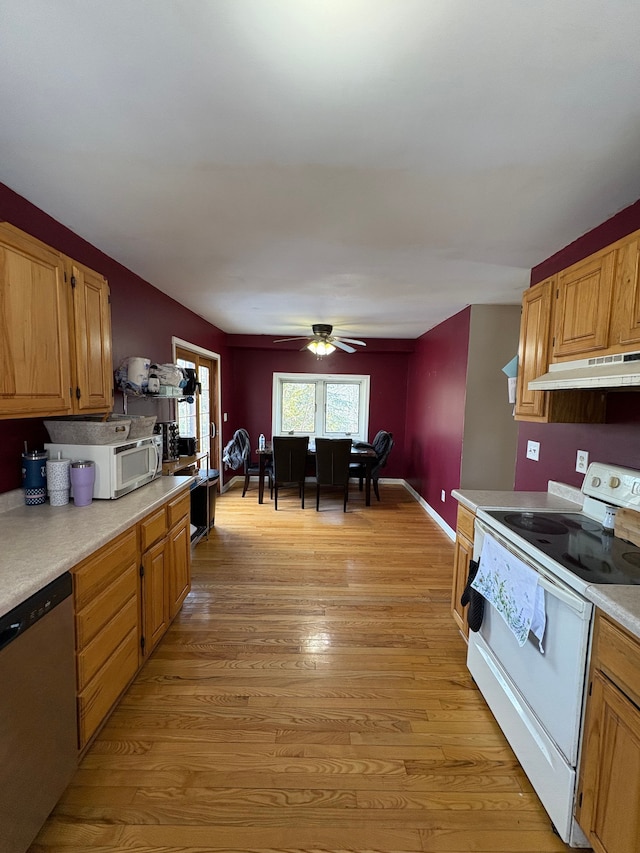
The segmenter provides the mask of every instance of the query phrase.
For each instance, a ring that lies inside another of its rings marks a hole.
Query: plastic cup
[[[50,505],[55,506],[60,506],[68,504],[69,500],[70,484],[70,460],[59,458],[57,459],[48,459],[46,463],[47,479],[47,489],[49,496]]]
[[[48,451],[27,451],[22,454],[22,476],[25,499],[25,504],[29,506],[43,504],[46,502],[47,489],[47,474],[46,461],[48,457]]]
[[[73,501],[76,506],[85,506],[92,503],[95,478],[95,466],[93,461],[89,460],[73,460],[70,465],[70,478],[73,495]]]

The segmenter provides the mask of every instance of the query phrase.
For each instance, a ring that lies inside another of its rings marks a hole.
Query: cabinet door
[[[5,223],[0,223],[0,418],[67,414],[71,412],[71,386],[69,346],[68,287],[64,280],[64,267],[61,254]]]
[[[461,604],[460,599],[465,587],[469,570],[469,564],[472,557],[473,547],[472,543],[463,536],[458,535],[454,547],[454,572],[452,590],[452,614],[456,623],[465,637],[468,637],[467,611],[468,607]]]
[[[620,247],[617,254],[616,277],[614,291],[614,300],[612,322],[611,344],[614,349],[623,350],[629,348],[635,349],[640,347],[640,233],[636,232],[631,239],[626,240]]]
[[[582,804],[578,814],[578,820],[597,853],[628,853],[640,850],[640,810],[638,806],[640,799],[640,710],[597,670],[593,676],[586,730],[584,738],[581,784]]]
[[[81,265],[72,263],[70,269],[70,278],[73,292],[74,354],[74,410],[80,413],[111,410],[113,403],[113,373],[111,343],[111,328],[109,287],[105,279],[95,272]]]
[[[558,275],[557,296],[554,312],[555,318],[555,334],[553,348],[553,358],[570,356],[574,358],[608,348],[616,251],[610,250],[566,269]]]
[[[176,527],[171,530],[168,537],[169,553],[169,618],[173,619],[180,609],[190,589],[191,580],[190,563],[191,556],[190,527],[189,518],[185,516]]]
[[[523,297],[518,359],[518,366],[515,417],[519,419],[538,420],[547,420],[548,392],[528,390],[528,382],[547,371],[549,360],[549,345],[551,320],[552,292],[555,288],[557,279],[553,278],[538,284],[526,291]]]
[[[168,614],[168,602],[167,539],[165,538],[144,553],[142,558],[143,572],[143,624],[144,654],[148,656],[155,647],[167,629],[169,621]]]

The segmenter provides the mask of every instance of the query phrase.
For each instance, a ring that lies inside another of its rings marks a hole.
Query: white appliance
[[[92,460],[95,465],[95,478],[93,499],[116,499],[150,482],[162,474],[162,438],[158,434],[145,438],[101,445],[89,445],[50,443],[45,444],[45,449],[49,451],[50,458],[56,458],[60,452],[62,458]]]
[[[478,632],[470,631],[467,663],[470,671],[563,841],[575,847],[591,846],[573,816],[574,811],[593,608],[584,593],[591,584],[640,584],[640,548],[614,536],[602,523],[610,505],[637,508],[640,497],[640,472],[593,462],[585,476],[582,490],[586,496],[582,512],[512,510],[483,508],[477,511],[474,541],[474,560],[481,560],[486,537],[497,542],[509,570],[524,565],[535,572],[538,586],[543,590],[546,622],[541,650],[538,640],[531,632],[522,647],[497,609],[485,601],[483,621]]]
[[[640,386],[640,352],[628,352],[555,363],[549,365],[549,371],[528,383],[528,389],[533,390],[586,389],[598,389],[634,387]]]

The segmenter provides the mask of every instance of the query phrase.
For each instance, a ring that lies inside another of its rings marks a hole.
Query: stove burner
[[[640,568],[640,552],[627,552],[622,554],[622,558],[631,565],[637,568]]]
[[[556,535],[566,534],[568,530],[567,526],[544,515],[539,513],[519,513],[505,515],[504,521],[508,525],[516,529],[524,530],[533,533]]]

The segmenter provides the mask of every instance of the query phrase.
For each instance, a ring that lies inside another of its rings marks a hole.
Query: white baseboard
[[[413,497],[442,529],[453,542],[456,538],[456,532],[450,526],[415,490],[404,480],[397,480],[388,482],[396,482],[402,484]]]

